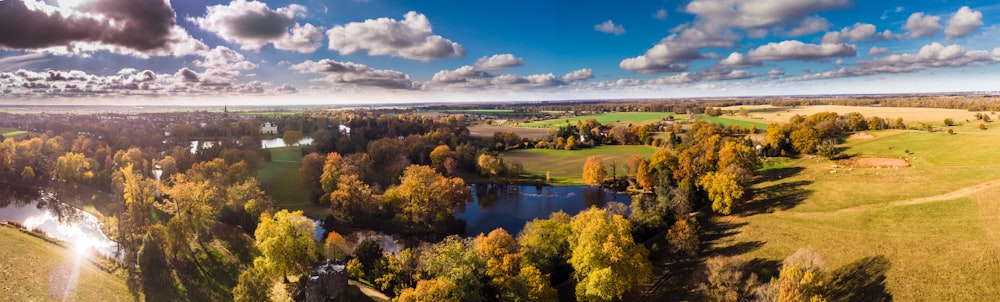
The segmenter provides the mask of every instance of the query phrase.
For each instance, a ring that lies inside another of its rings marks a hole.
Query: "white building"
[[[266,122],[260,125],[260,130],[261,134],[277,134],[278,132],[277,125],[271,122]]]

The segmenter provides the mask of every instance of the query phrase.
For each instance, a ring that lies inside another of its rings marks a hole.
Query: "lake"
[[[82,245],[89,247],[105,256],[111,256],[115,254],[116,243],[109,239],[100,228],[99,222],[96,216],[64,203],[58,201],[53,194],[39,190],[22,188],[0,183],[0,221],[13,221],[21,224],[28,229],[37,229],[49,236],[69,243],[77,247]]]
[[[210,148],[220,142],[216,141],[201,141],[195,140],[190,142],[190,152],[193,154],[197,153],[199,148]],[[275,138],[271,139],[267,139],[261,140],[261,148],[265,149],[274,148],[279,148],[287,146],[284,142],[282,138]],[[295,145],[303,146],[312,144],[313,140],[311,137],[304,137]]]
[[[554,187],[548,186],[525,186],[476,184],[472,186],[473,203],[466,206],[464,212],[459,213],[455,216],[467,222],[464,236],[475,236],[481,233],[487,233],[499,227],[503,228],[513,236],[517,236],[526,222],[530,221],[536,218],[548,218],[550,214],[560,210],[572,216],[592,206],[603,207],[610,202],[619,202],[628,205],[632,201],[628,195],[615,193],[609,190],[598,187],[582,186]]]

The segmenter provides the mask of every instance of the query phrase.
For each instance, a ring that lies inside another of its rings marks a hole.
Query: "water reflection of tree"
[[[485,210],[493,206],[499,199],[499,195],[504,186],[497,184],[476,184],[475,187],[475,194],[479,204],[480,209]]]
[[[596,187],[586,187],[581,189],[583,196],[585,208],[589,208],[595,206],[599,208],[604,207],[607,201],[606,198],[606,192],[602,188]]]
[[[21,187],[0,183],[0,207],[6,207],[12,204],[18,207],[22,207],[32,203],[33,201],[38,200],[41,196],[41,192],[40,190]]]

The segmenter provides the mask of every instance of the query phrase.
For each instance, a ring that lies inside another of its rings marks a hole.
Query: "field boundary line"
[[[777,212],[783,215],[798,217],[826,217],[848,213],[854,213],[869,209],[883,207],[892,207],[921,204],[954,199],[971,195],[993,187],[1000,186],[1000,180],[995,180],[963,188],[950,192],[938,195],[904,200],[900,200],[882,204],[875,204],[863,205],[826,212],[789,212],[787,211]]]

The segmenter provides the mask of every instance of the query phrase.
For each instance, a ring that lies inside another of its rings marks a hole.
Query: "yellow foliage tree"
[[[601,185],[603,181],[607,176],[607,172],[605,169],[604,164],[600,156],[593,155],[595,156],[589,156],[584,163],[582,177],[585,183],[589,185]]]

